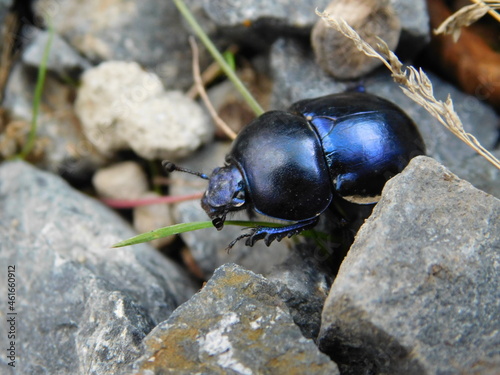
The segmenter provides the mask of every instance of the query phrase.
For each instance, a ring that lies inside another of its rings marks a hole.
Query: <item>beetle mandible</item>
[[[210,176],[180,168],[165,160],[163,164],[167,171],[178,170],[195,174],[210,181],[208,187],[201,201],[202,206],[218,230],[222,229],[228,213],[246,209],[290,223],[282,227],[258,227],[238,237],[230,244],[229,248],[242,238],[246,238],[246,246],[252,246],[257,241],[263,239],[268,246],[275,240],[280,240],[315,226],[320,216],[330,205],[335,196],[359,204],[376,203],[387,180],[403,170],[412,157],[426,153],[424,143],[413,121],[396,105],[375,95],[361,92],[346,92],[296,102],[286,111],[268,111],[248,124],[237,136],[223,166],[214,170]]]

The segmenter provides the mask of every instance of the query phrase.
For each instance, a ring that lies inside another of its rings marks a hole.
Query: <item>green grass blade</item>
[[[114,248],[128,246],[142,243],[169,236],[181,233],[212,227],[213,225],[211,221],[206,221],[202,222],[183,223],[174,225],[167,227],[161,228],[145,233],[143,233],[128,239],[120,242],[113,245]]]
[[[223,54],[223,56],[225,60],[233,71],[237,70],[236,69],[236,64],[235,55],[234,53],[229,51],[225,51]]]
[[[50,22],[49,31],[49,37],[46,44],[38,72],[38,73],[33,102],[32,115],[32,119],[27,141],[18,156],[19,158],[24,159],[27,157],[32,150],[34,145],[37,133],[38,118],[42,94],[46,76],[47,68],[47,64],[54,35],[54,30],[52,25]]]
[[[250,107],[258,117],[260,115],[265,112],[238,77],[234,71],[226,61],[196,20],[186,5],[183,0],[173,0],[178,9],[192,28],[193,30],[219,65],[241,94]]]
[[[166,227],[153,230],[151,232],[143,233],[123,241],[116,243],[111,247],[121,247],[125,246],[136,245],[140,243],[147,242],[181,233],[188,232],[195,230],[213,227],[212,221],[196,221],[191,223],[185,223],[177,224]],[[279,224],[267,223],[255,221],[243,221],[229,220],[224,223],[227,225],[237,225],[245,227],[255,227],[260,225],[273,226],[279,226]]]
[[[132,245],[147,242],[172,235],[178,234],[191,231],[213,227],[212,221],[202,221],[200,222],[196,222],[176,224],[168,227],[161,228],[145,233],[143,233],[113,245],[112,247],[120,247]],[[229,220],[224,223],[227,225],[234,225],[246,227],[268,226],[283,226],[283,224],[251,221],[233,221]]]
[[[202,221],[200,222],[196,222],[176,224],[168,227],[161,228],[145,233],[140,234],[112,245],[113,248],[128,246],[148,242],[157,239],[169,236],[191,231],[213,227],[212,221]],[[267,222],[251,221],[245,221],[227,220],[224,225],[230,225],[241,226],[250,228],[262,226],[265,227],[281,227],[285,224]],[[321,233],[310,230],[306,230],[300,234],[302,234],[309,238],[317,238],[319,234],[321,239]]]

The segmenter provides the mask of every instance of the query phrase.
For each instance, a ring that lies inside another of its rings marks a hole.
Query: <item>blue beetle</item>
[[[268,246],[275,240],[279,241],[316,225],[320,216],[331,204],[333,199],[343,199],[360,204],[376,203],[386,181],[403,170],[412,157],[426,153],[424,143],[413,121],[396,105],[375,95],[359,92],[346,92],[297,102],[286,111],[269,111],[255,119],[242,130],[235,140],[223,167],[216,168],[210,176],[199,173],[194,173],[210,182],[200,203],[218,230],[222,229],[228,213],[245,209],[290,223],[282,227],[258,227],[236,238],[228,247],[247,236],[246,245],[251,247],[257,241],[263,239]],[[188,171],[165,161],[165,169]]]

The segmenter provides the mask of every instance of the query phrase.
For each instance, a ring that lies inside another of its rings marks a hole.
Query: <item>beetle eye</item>
[[[233,196],[232,201],[232,206],[234,207],[238,207],[242,206],[245,202],[245,198],[244,191],[240,190],[237,190]]]

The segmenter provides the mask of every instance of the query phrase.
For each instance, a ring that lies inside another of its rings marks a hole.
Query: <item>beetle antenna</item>
[[[209,178],[206,174],[199,172],[192,171],[188,169],[181,167],[178,166],[170,161],[164,160],[161,164],[166,171],[170,173],[174,171],[178,171],[194,175],[199,177],[203,179],[209,180]]]

